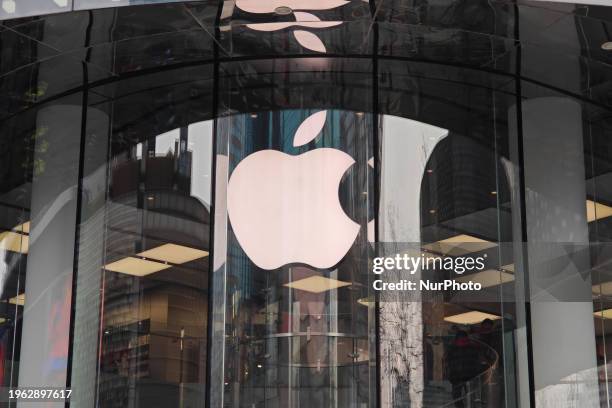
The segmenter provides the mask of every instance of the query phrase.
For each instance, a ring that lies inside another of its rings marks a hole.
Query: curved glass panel
[[[0,27],[0,232],[0,404],[19,407],[40,402],[8,400],[9,387],[71,388],[70,405],[82,407],[374,407],[609,408],[611,285],[608,247],[612,200],[609,196],[611,7],[532,1],[304,1],[139,2],[57,1],[34,3],[0,0],[0,16],[105,7],[3,21]],[[62,397],[44,406],[67,406]]]

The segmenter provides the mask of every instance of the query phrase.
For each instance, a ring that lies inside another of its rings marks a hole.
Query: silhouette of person
[[[448,374],[448,378],[452,385],[452,393],[453,399],[457,408],[462,408],[465,406],[464,401],[465,395],[468,392],[467,383],[478,375],[482,371],[481,358],[481,351],[479,346],[470,340],[467,332],[463,330],[459,330],[456,334],[453,343],[450,345],[446,355],[446,365]]]

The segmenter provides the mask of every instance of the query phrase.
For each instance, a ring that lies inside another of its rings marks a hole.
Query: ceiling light
[[[612,51],[612,41],[607,41],[609,42],[604,42],[601,46],[602,49],[606,51]]]
[[[612,309],[606,309],[600,311],[594,312],[594,316],[599,318],[608,319],[612,319]]]
[[[156,260],[163,261],[175,264],[181,264],[205,257],[210,254],[206,251],[192,248],[180,245],[172,244],[165,244],[158,247],[136,254],[139,256]]]
[[[485,288],[495,286],[509,282],[514,281],[514,274],[503,271],[492,269],[482,271],[468,275],[464,275],[455,279],[456,281],[464,283],[471,281],[475,283],[480,283],[484,289]]]
[[[6,13],[11,14],[15,13],[16,9],[16,2],[13,0],[3,0],[2,3],[2,8]]]
[[[161,263],[138,258],[128,257],[104,266],[107,271],[122,273],[135,276],[145,276],[171,267],[171,265]]]
[[[23,306],[25,303],[25,293],[23,293],[9,299],[9,303],[11,304]]]
[[[11,231],[10,231],[0,233],[0,250],[16,252],[17,253],[27,254],[29,247],[29,237],[30,236]]]
[[[590,222],[612,216],[612,207],[599,203],[595,202],[591,200],[586,200],[586,204],[587,222]]]
[[[338,288],[351,285],[351,283],[337,280],[316,275],[310,277],[291,282],[283,285],[283,286],[308,292],[315,293],[321,293],[329,290],[338,289]]]
[[[373,304],[374,304],[374,300],[370,297],[364,297],[366,298],[361,298],[357,300],[357,303],[364,306],[369,306]]]
[[[12,229],[13,231],[20,232],[25,234],[29,234],[30,232],[30,225],[31,225],[30,221],[28,221],[24,223],[18,225]]]
[[[440,241],[425,245],[423,248],[430,251],[452,256],[460,256],[475,252],[479,252],[497,245],[496,243],[465,234],[461,234],[456,236],[441,240]]]
[[[607,296],[612,295],[612,282],[605,282],[603,283],[597,284],[592,286],[592,292],[597,295],[603,295]]]
[[[485,319],[496,320],[500,319],[501,317],[497,315],[482,312],[478,311],[472,311],[464,313],[445,317],[444,321],[451,323],[457,324],[470,325],[480,323]]]

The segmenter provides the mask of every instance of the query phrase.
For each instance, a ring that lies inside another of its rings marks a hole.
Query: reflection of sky
[[[188,127],[188,143],[187,150],[192,153],[191,162],[191,183],[190,188],[191,196],[198,198],[208,209],[210,207],[211,195],[211,179],[212,151],[213,121],[204,121],[191,124]],[[155,141],[155,157],[161,157],[175,153],[176,142],[180,140],[180,129],[178,128],[156,136]],[[136,155],[137,159],[142,159],[142,142],[136,146]]]
[[[212,145],[213,121],[204,121],[189,125],[188,130],[188,148],[192,153],[192,162],[191,195],[197,198],[204,203],[207,208],[210,208],[211,186]]]
[[[6,278],[8,271],[8,265],[6,262],[6,251],[0,250],[0,296],[5,297],[6,294],[4,292],[5,287],[4,286]]]
[[[175,147],[175,142],[180,139],[180,129],[178,128],[171,131],[158,135],[155,139],[155,157],[164,156],[169,154],[174,153]]]

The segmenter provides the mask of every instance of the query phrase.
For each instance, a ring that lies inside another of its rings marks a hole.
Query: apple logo
[[[332,21],[326,22],[322,21],[316,16],[310,13],[303,11],[317,11],[329,10],[346,5],[350,2],[346,0],[274,0],[270,1],[252,0],[236,0],[235,6],[244,12],[258,14],[275,12],[280,6],[288,9],[295,19],[295,22],[280,22],[247,24],[246,27],[258,31],[271,32],[296,27],[296,28],[305,27],[313,29],[319,29],[341,25],[343,21]],[[326,54],[327,50],[322,40],[314,33],[304,30],[296,29],[291,31],[295,39],[301,46],[312,51]]]
[[[272,270],[290,263],[302,263],[323,269],[332,267],[344,257],[356,239],[360,226],[347,216],[341,206],[338,192],[343,175],[356,161],[346,153],[332,148],[317,148],[296,156],[270,149],[259,151],[249,155],[238,164],[232,173],[227,186],[227,210],[233,230],[240,245],[255,265],[266,270]],[[327,111],[320,111],[308,117],[298,128],[293,140],[294,147],[304,145],[316,138],[325,125]]]
[[[293,12],[296,22],[267,23],[247,24],[248,28],[258,31],[276,31],[292,27],[305,27],[317,29],[331,27],[341,25],[341,21],[322,22],[319,18],[308,12]],[[314,51],[326,54],[327,50],[321,39],[315,34],[311,32],[303,30],[294,30],[293,35],[297,42],[305,48]]]

